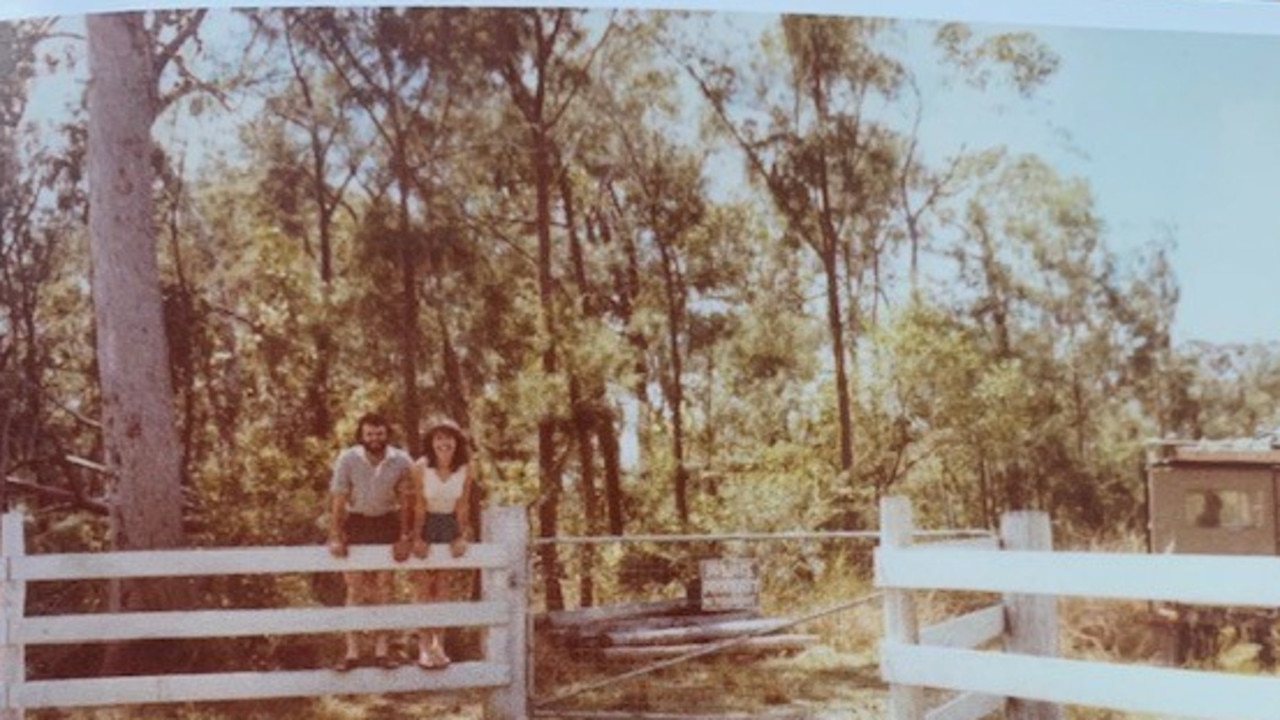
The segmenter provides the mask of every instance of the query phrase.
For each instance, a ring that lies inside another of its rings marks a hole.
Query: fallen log
[[[678,627],[702,626],[727,622],[760,619],[761,613],[757,610],[734,610],[711,612],[682,612],[673,614],[602,621],[600,623],[581,626],[577,629],[581,632],[597,631],[602,632],[621,632],[650,629],[655,630]]]
[[[539,716],[545,716],[549,720],[559,719],[564,720],[807,720],[813,716],[812,711],[804,708],[789,708],[747,712],[731,712],[720,714],[702,714],[598,710],[578,711],[540,711]]]
[[[750,638],[734,644],[715,654],[737,656],[754,656],[803,650],[817,643],[821,639],[816,635],[778,635]],[[620,646],[603,648],[600,652],[604,660],[622,662],[643,662],[669,659],[696,652],[706,646],[699,644],[677,645]]]
[[[789,618],[766,618],[760,619],[719,622],[712,624],[649,630],[638,630],[606,633],[607,644],[613,646],[662,645],[693,644],[728,639],[744,635],[765,634],[785,627],[794,622]]]
[[[552,630],[552,637],[555,641],[568,645],[579,647],[599,647],[608,643],[607,634],[640,631],[653,631],[674,628],[696,627],[733,621],[758,619],[760,615],[759,611],[746,610],[712,613],[688,613],[608,620],[572,627]]]
[[[597,622],[664,614],[686,609],[691,605],[687,599],[673,599],[667,600],[586,607],[572,610],[551,611],[538,619],[554,627],[575,627]]]

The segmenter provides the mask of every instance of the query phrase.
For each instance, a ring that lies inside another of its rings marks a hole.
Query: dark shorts
[[[422,537],[429,543],[449,543],[459,536],[459,530],[455,514],[450,513],[428,513],[422,529]]]
[[[393,512],[377,516],[371,516],[356,514],[348,514],[344,527],[348,544],[391,544],[397,541],[399,537],[399,521],[397,513]]]

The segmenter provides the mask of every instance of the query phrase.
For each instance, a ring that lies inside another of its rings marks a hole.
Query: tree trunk
[[[538,241],[538,279],[540,310],[545,336],[541,362],[544,378],[549,382],[558,372],[556,339],[557,335],[554,306],[554,279],[552,273],[551,208],[551,175],[549,141],[541,121],[540,108],[531,132],[536,198],[536,225]],[[560,490],[560,479],[555,457],[555,420],[545,408],[538,424],[538,451],[540,487],[542,498],[539,508],[539,535],[544,538],[557,537]],[[544,544],[541,549],[548,610],[561,610],[564,604],[558,555],[554,545]]]
[[[87,25],[91,81],[88,88],[89,132],[90,237],[97,365],[101,390],[105,463],[113,476],[110,529],[113,548],[124,550],[177,547],[183,544],[181,466],[157,256],[157,236],[153,213],[152,127],[157,106],[150,40],[141,12],[89,15]],[[185,604],[184,586],[177,582],[112,582],[111,605],[127,610],[172,609]],[[144,661],[176,665],[178,644],[166,648],[140,648],[137,654],[112,644],[103,663],[111,673],[139,666]]]
[[[582,397],[581,382],[575,377],[570,379],[570,391],[574,429],[579,461],[579,487],[587,536],[599,535],[599,515],[596,482],[595,454],[593,426],[594,422],[592,408]],[[585,545],[580,548],[581,565],[579,569],[579,605],[584,607],[594,605],[594,580],[595,548],[591,545]]]
[[[551,208],[554,183],[553,168],[554,149],[551,128],[555,121],[547,116],[548,75],[556,35],[562,28],[560,21],[567,11],[554,9],[557,20],[549,31],[544,27],[541,11],[502,15],[508,21],[493,28],[506,56],[499,70],[528,131],[528,149],[536,194],[535,223],[537,238],[537,276],[542,337],[541,367],[544,380],[550,383],[558,373],[558,332],[555,314],[555,288],[552,266]],[[543,407],[538,420],[538,454],[540,501],[538,505],[539,537],[552,538],[557,536],[561,485],[560,468],[555,457],[556,419],[550,408]],[[540,546],[540,558],[548,610],[555,611],[564,607],[560,565],[555,545],[548,543]],[[516,49],[522,41],[516,25],[526,20],[530,23],[532,71],[525,67],[525,59]],[[524,83],[532,72],[532,88]]]
[[[335,345],[328,318],[331,317],[333,284],[332,251],[332,215],[334,206],[327,203],[324,177],[325,167],[323,151],[313,131],[312,138],[313,166],[312,189],[318,221],[318,241],[320,253],[320,269],[322,312],[322,319],[313,329],[313,341],[316,353],[316,362],[308,388],[308,410],[310,414],[309,433],[314,438],[326,438],[333,429],[334,418],[330,404],[330,378]]]
[[[658,238],[667,309],[668,352],[671,365],[669,389],[672,426],[672,447],[674,467],[674,489],[676,510],[681,527],[687,529],[689,522],[688,473],[685,462],[683,414],[684,397],[683,374],[683,358],[679,342],[684,328],[684,304],[683,289],[675,259],[669,246],[663,239]]]
[[[840,470],[851,474],[854,462],[852,415],[848,382],[843,320],[839,297],[839,284],[837,262],[834,246],[823,253],[822,261],[826,278],[827,314],[835,373],[840,442]]]
[[[117,479],[114,495],[114,545],[120,549],[173,547],[182,544],[180,451],[176,430],[160,286],[152,196],[154,179],[151,158],[155,100],[149,38],[140,13],[90,15],[87,19],[90,52],[89,121],[90,233],[98,367],[102,393],[107,462]]]
[[[605,499],[609,535],[620,536],[625,533],[625,518],[623,509],[624,495],[621,483],[620,445],[612,413],[606,413],[596,424],[603,463]]]
[[[400,290],[401,332],[401,352],[400,365],[402,385],[402,428],[406,447],[412,448],[419,442],[418,433],[421,409],[417,385],[418,365],[418,318],[417,257],[416,246],[413,240],[409,209],[410,184],[402,146],[395,158],[399,188],[398,228],[399,232],[401,285]],[[397,142],[403,146],[403,137],[397,128]]]
[[[469,428],[471,424],[470,407],[467,399],[470,395],[468,385],[462,371],[462,364],[452,340],[452,335],[445,315],[442,311],[438,316],[442,345],[441,354],[446,387],[445,399],[447,413],[457,422],[465,428]]]

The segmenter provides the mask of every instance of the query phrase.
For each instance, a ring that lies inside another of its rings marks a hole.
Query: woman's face
[[[437,458],[444,461],[451,459],[456,447],[456,439],[451,432],[441,430],[434,433],[432,437],[432,446]]]

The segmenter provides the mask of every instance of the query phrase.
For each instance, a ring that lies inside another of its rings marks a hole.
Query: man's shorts
[[[391,544],[397,541],[399,537],[399,520],[396,512],[392,512],[382,515],[374,516],[351,514],[347,516],[344,529],[346,534],[348,544]]]

